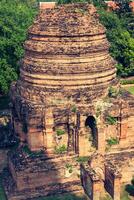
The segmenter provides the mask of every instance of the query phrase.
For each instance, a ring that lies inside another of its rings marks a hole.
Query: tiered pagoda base
[[[62,156],[48,157],[42,152],[38,154],[32,153],[29,155],[21,150],[17,150],[17,155],[16,151],[11,153],[8,155],[9,161],[9,171],[6,172],[3,181],[4,186],[7,197],[8,200],[26,200],[44,196],[55,195],[65,193],[70,193],[82,191],[82,187],[80,182],[79,169],[79,164],[76,159],[71,156]]]
[[[66,193],[73,194],[77,192],[83,192],[83,186],[86,193],[90,199],[96,200],[100,200],[101,197],[104,196],[106,191],[112,196],[114,200],[120,200],[121,186],[122,184],[130,182],[134,173],[134,148],[130,150],[125,150],[121,152],[110,152],[103,155],[95,153],[90,157],[88,162],[81,165],[81,178],[80,175],[80,171],[79,164],[76,160],[76,157],[70,156],[53,157],[49,158],[43,153],[39,154],[33,154],[29,155],[25,153],[21,150],[19,150],[18,154],[13,153],[9,155],[9,170],[5,171],[3,181],[3,183],[6,194],[8,200],[35,200],[40,197],[52,196]]]

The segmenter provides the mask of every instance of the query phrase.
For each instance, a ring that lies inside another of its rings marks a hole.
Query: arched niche
[[[97,137],[98,133],[97,135],[98,132],[96,120],[94,116],[88,116],[85,121],[85,126],[90,128],[91,130],[91,132],[93,140],[93,144],[96,148],[97,142]]]

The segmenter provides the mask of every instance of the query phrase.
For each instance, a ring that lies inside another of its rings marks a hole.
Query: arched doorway
[[[94,116],[89,116],[86,118],[85,125],[85,126],[90,128],[91,130],[91,132],[93,140],[93,144],[96,148],[97,144],[97,131],[96,118],[95,120]]]

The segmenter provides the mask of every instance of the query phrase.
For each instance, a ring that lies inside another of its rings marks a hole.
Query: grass
[[[82,195],[78,194],[80,195],[71,194],[68,194],[64,195],[58,195],[50,197],[44,197],[43,199],[43,197],[35,199],[38,200],[87,200],[87,198],[85,196],[81,194]]]
[[[106,194],[105,197],[104,197],[99,200],[112,200],[111,196],[108,194]]]
[[[121,200],[131,200],[128,195],[128,194],[125,190],[125,186],[126,185],[122,186],[121,191]],[[99,200],[112,200],[112,199],[109,194],[105,194],[107,195]]]
[[[57,129],[56,132],[57,136],[61,136],[61,135],[65,134],[65,131],[60,129]]]
[[[128,192],[125,191],[125,186],[122,186],[121,199],[122,200],[131,200],[128,195]]]
[[[88,162],[89,158],[89,156],[84,156],[82,157],[83,156],[79,157],[76,159],[77,162],[82,163]]]
[[[2,186],[2,177],[0,173],[0,200],[7,200],[5,194],[4,190]]]
[[[128,79],[124,80],[122,80],[119,82],[123,85],[132,84],[134,84],[134,79],[126,80]]]
[[[125,87],[125,89],[134,95],[134,86],[129,86],[131,87]]]
[[[9,96],[0,96],[0,110],[8,109],[9,107],[9,103],[10,101]]]

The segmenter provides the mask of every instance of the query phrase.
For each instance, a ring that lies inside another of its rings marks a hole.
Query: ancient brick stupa
[[[20,71],[20,78],[16,85],[14,86],[12,94],[14,107],[14,112],[15,130],[20,136],[22,140],[26,140],[30,149],[34,151],[37,150],[46,149],[46,152],[53,152],[55,146],[57,146],[55,139],[56,131],[60,129],[64,130],[65,133],[64,142],[68,149],[68,134],[71,134],[71,129],[75,131],[76,127],[79,132],[81,128],[85,127],[86,118],[90,115],[94,115],[94,102],[105,97],[108,93],[109,86],[112,86],[116,81],[115,61],[109,56],[109,45],[105,33],[104,27],[99,23],[98,16],[95,9],[92,5],[82,4],[77,5],[69,5],[56,7],[55,9],[47,9],[41,12],[30,29],[29,30],[29,37],[25,44],[25,54]],[[74,141],[76,147],[73,147],[74,152],[78,151],[78,141]],[[80,115],[80,121],[78,126],[75,125],[78,123],[78,112]]]
[[[12,110],[13,116],[15,134],[19,136],[21,143],[17,151],[9,153],[9,167],[11,175],[11,181],[7,184],[5,179],[5,188],[8,200],[19,200],[65,192],[79,191],[81,187],[79,175],[79,163],[75,161],[77,157],[92,155],[96,151],[103,156],[106,154],[107,146],[107,141],[114,137],[116,144],[116,149],[120,150],[133,146],[134,136],[130,144],[129,140],[133,129],[131,125],[128,127],[128,116],[132,114],[133,107],[131,95],[121,92],[119,86],[116,76],[115,62],[109,54],[109,44],[106,38],[105,29],[99,22],[99,18],[93,5],[89,4],[68,4],[70,5],[57,6],[53,9],[46,9],[41,11],[31,27],[29,29],[29,34],[28,39],[25,43],[25,55],[20,68],[20,77],[16,84],[12,86],[11,94],[13,106]],[[108,151],[113,151],[112,144]],[[131,104],[131,112],[128,110]],[[82,174],[86,168],[82,168]],[[94,195],[92,190],[92,200]],[[85,186],[84,180],[83,185]]]

